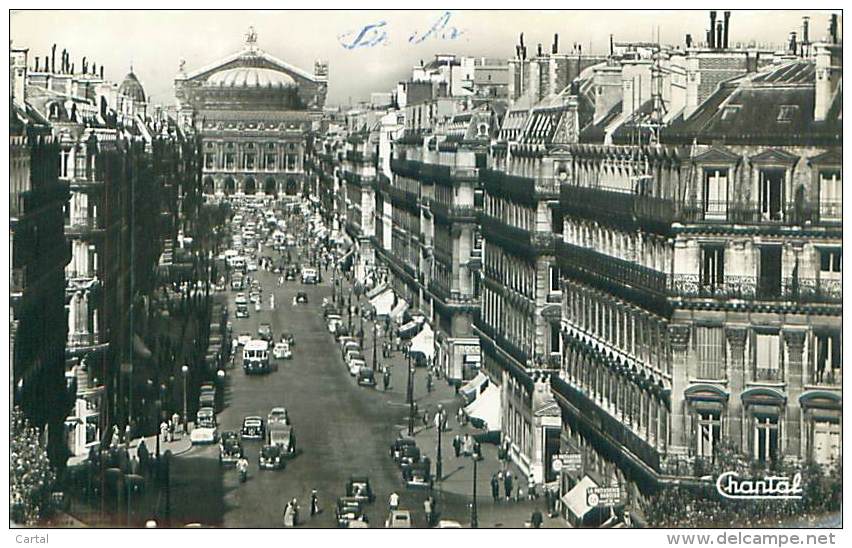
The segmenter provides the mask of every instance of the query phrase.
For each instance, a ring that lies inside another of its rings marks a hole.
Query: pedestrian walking
[[[312,518],[319,513],[319,508],[317,491],[315,489],[311,491],[310,508],[310,514]]]
[[[179,426],[181,417],[176,411],[172,416],[171,420],[172,424],[171,425],[172,441],[174,441],[175,435]]]
[[[537,507],[531,515],[530,522],[533,528],[537,529],[540,528],[543,522],[543,517],[541,512]]]
[[[528,475],[528,485],[527,489],[528,493],[528,500],[532,500],[536,498],[536,484],[534,476],[531,471]]]
[[[431,371],[429,371],[426,378],[427,392],[430,393],[432,392],[433,384],[433,379]]]
[[[388,366],[384,366],[383,377],[383,388],[386,392],[388,389],[390,384],[391,376],[390,370]]]
[[[399,504],[399,496],[396,492],[392,492],[389,498],[389,506],[390,510],[395,510],[398,508]]]
[[[433,517],[433,500],[430,494],[424,502],[424,512],[425,514],[427,527],[431,527],[433,524],[434,515]]]
[[[513,483],[513,477],[510,471],[506,470],[504,477],[504,487],[505,497],[507,501],[511,500],[512,491]]]
[[[150,464],[149,460],[150,454],[148,450],[144,439],[142,439],[137,449],[137,455],[141,469],[145,472],[147,472]]]
[[[295,512],[291,502],[288,502],[285,507],[283,515],[283,521],[285,527],[295,527]]]
[[[163,420],[160,425],[160,432],[161,440],[164,444],[168,440],[169,430],[169,426],[167,420]]]
[[[497,473],[492,475],[490,483],[492,496],[495,503],[499,501],[500,493],[499,482]]]
[[[459,408],[456,414],[457,421],[459,425],[463,425],[464,423],[464,411],[463,407],[459,407]]]
[[[461,449],[461,439],[459,435],[456,435],[453,439],[452,445],[454,450],[455,456],[457,459],[460,455]]]

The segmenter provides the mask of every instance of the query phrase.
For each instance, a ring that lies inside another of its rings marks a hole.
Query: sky
[[[442,52],[505,59],[514,56],[519,33],[524,32],[529,56],[539,44],[548,52],[555,32],[559,34],[560,52],[570,51],[574,43],[581,43],[583,52],[607,53],[610,33],[616,41],[655,40],[658,31],[662,43],[681,45],[687,33],[702,41],[709,23],[708,11],[479,11],[475,10],[433,11],[106,11],[13,10],[9,24],[13,47],[29,48],[31,57],[49,55],[52,44],[57,43],[57,54],[67,48],[79,71],[83,56],[105,69],[105,78],[120,82],[132,66],[154,104],[174,104],[173,81],[183,58],[189,72],[242,49],[250,25],[256,30],[258,48],[312,73],[315,59],[329,62],[328,105],[344,105],[367,99],[372,91],[389,91],[396,83],[409,77],[412,67]],[[734,11],[731,18],[729,43],[750,42],[779,45],[787,42],[790,30],[801,32],[802,15],[811,16],[811,39],[824,38],[828,24],[828,12],[776,11]]]

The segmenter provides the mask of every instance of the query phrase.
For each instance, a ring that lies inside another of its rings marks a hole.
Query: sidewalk
[[[423,456],[430,458],[433,475],[436,471],[438,434],[433,421],[439,404],[448,412],[447,428],[442,434],[442,478],[436,478],[434,489],[436,499],[444,508],[466,506],[471,502],[473,463],[469,457],[455,456],[452,441],[458,435],[483,433],[468,425],[458,425],[456,413],[463,402],[446,380],[433,378],[433,390],[428,392],[426,384],[427,368],[414,367],[414,398],[418,408],[414,431],[414,437]],[[477,512],[480,527],[502,527],[513,528],[524,527],[535,509],[539,509],[544,517],[543,528],[565,528],[570,526],[560,517],[548,518],[546,508],[546,502],[543,496],[535,500],[527,500],[527,477],[512,463],[504,463],[497,459],[498,446],[483,442],[480,447],[483,459],[477,462]],[[401,419],[395,426],[396,431],[407,437],[408,407],[405,403],[407,378],[407,360],[402,352],[394,352],[390,358],[382,358],[380,344],[377,348],[377,356],[380,366],[390,366],[392,376],[390,390],[382,390],[381,373],[377,372],[377,392],[390,396],[390,404],[399,406]],[[520,492],[519,500],[506,500],[503,482],[500,482],[500,498],[496,503],[492,497],[490,481],[492,476],[507,467],[511,470],[513,477],[513,492]],[[368,366],[372,367],[373,322],[363,320],[364,338],[363,350]],[[447,516],[448,519],[456,519],[466,526],[469,522],[469,511],[461,520],[458,515]],[[424,426],[422,418],[424,410],[428,412],[430,422]],[[360,321],[353,316],[353,331],[357,333]],[[359,308],[366,301],[363,297],[358,302]],[[538,485],[539,494],[543,488]]]

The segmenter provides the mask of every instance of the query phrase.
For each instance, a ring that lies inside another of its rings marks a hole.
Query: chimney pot
[[[715,41],[717,50],[722,48],[723,34],[723,24],[720,20],[717,24],[716,35],[716,41]]]
[[[729,46],[729,24],[731,13],[730,11],[724,11],[724,19],[723,42],[723,46],[726,50]]]
[[[540,58],[542,55],[542,47],[541,43],[538,43],[537,46],[537,54]]]
[[[686,34],[685,39],[685,44],[687,48],[690,48],[692,45],[692,38],[691,34]]]
[[[558,53],[558,41],[559,37],[558,33],[555,33],[553,42],[552,51],[553,55]]]
[[[710,16],[709,47],[714,49],[716,46],[714,35],[716,27],[716,11],[710,11]]]

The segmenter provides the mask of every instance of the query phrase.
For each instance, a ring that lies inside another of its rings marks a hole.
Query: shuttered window
[[[716,380],[725,378],[725,367],[726,363],[725,356],[725,340],[724,329],[721,327],[713,327],[697,326],[695,339],[697,362],[697,377],[701,379],[709,379]]]

